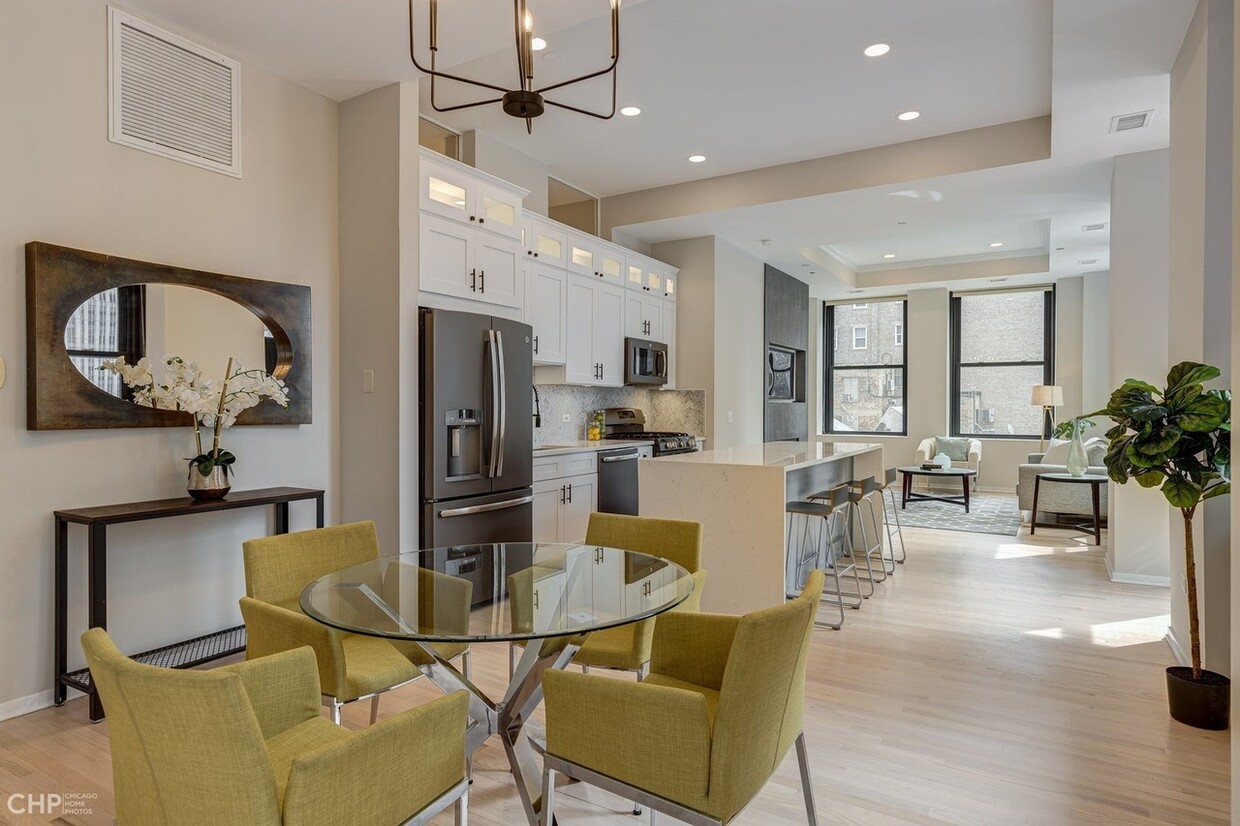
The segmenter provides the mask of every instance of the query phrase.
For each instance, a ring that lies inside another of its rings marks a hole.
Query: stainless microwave
[[[625,385],[665,385],[668,380],[668,349],[666,344],[658,342],[633,338],[625,338]]]

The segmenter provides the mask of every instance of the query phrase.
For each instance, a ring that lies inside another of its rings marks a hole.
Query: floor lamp
[[[1047,385],[1040,385],[1032,387],[1031,406],[1041,406],[1043,410],[1043,424],[1040,435],[1040,449],[1045,450],[1045,435],[1053,426],[1054,408],[1063,405],[1063,392],[1061,386]]]

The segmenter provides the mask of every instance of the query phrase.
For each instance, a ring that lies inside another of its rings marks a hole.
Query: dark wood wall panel
[[[765,401],[764,441],[808,440],[808,415],[806,389],[806,361],[809,338],[809,302],[808,285],[767,264],[764,275],[765,299],[764,304],[766,348],[772,345],[796,351],[794,401],[770,401],[767,397],[767,384],[762,389]],[[764,347],[764,379],[769,365]]]

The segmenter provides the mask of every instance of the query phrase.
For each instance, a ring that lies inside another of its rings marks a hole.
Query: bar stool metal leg
[[[872,544],[866,528],[867,514],[872,527],[877,524],[874,518],[873,504],[868,495],[873,492],[874,477],[868,477],[863,480],[854,480],[850,485],[850,500],[853,504],[855,515],[855,524],[859,530],[861,543],[861,552],[865,555],[868,568],[870,559],[877,555],[880,563],[877,571],[876,582],[883,582],[889,574],[883,557],[881,537],[876,530]],[[864,501],[866,505],[866,513],[862,512],[861,505]]]
[[[810,570],[821,569],[835,584],[836,595],[841,591],[837,568],[828,561],[830,555],[826,543],[830,541],[827,529],[828,518],[831,512],[829,506],[811,502],[789,502],[786,506],[788,543],[786,553],[790,570],[786,590],[789,594],[800,589]],[[843,626],[844,614],[842,598],[830,599],[825,592],[823,602],[835,606],[839,614],[838,623],[820,618],[815,621],[815,625],[829,627],[837,630]]]
[[[905,562],[907,557],[899,517],[899,509],[896,499],[896,492],[894,487],[898,474],[896,468],[888,468],[885,474],[886,480],[882,490],[883,498],[884,521],[887,527],[889,542],[892,546],[892,552],[894,557],[894,537],[899,536],[900,554],[895,561],[901,564]]]

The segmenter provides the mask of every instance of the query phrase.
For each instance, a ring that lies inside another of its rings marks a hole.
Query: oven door
[[[668,352],[666,343],[630,338],[625,338],[625,384],[630,385],[663,385],[667,383],[668,363]]]

